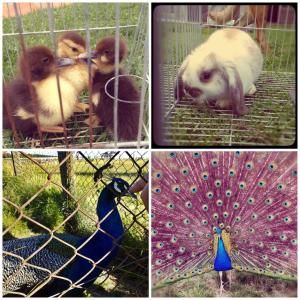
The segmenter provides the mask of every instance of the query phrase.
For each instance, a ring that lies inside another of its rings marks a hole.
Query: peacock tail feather
[[[227,252],[230,256],[234,269],[247,271],[281,278],[296,279],[297,269],[296,255],[297,251],[297,161],[297,154],[293,152],[157,152],[152,155],[152,276],[155,287],[213,270],[214,259],[216,251],[216,227],[222,228],[222,237]]]

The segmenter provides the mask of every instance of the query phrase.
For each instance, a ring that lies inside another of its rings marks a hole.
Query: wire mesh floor
[[[167,145],[188,146],[232,146],[236,145],[255,146],[287,146],[292,145],[295,141],[296,134],[295,101],[295,75],[292,73],[279,73],[263,72],[256,83],[257,91],[253,96],[246,96],[246,105],[250,111],[244,116],[238,117],[233,115],[230,110],[221,110],[205,104],[201,107],[194,105],[192,99],[186,98],[173,106],[174,100],[169,98],[172,97],[174,88],[173,85],[174,78],[170,79],[170,75],[174,73],[174,67],[166,65],[162,68],[164,81],[164,111],[169,113],[164,124],[164,131],[165,141]]]
[[[70,148],[89,148],[90,135],[89,134],[89,126],[86,121],[89,117],[89,112],[85,113],[76,113],[69,119],[65,122],[67,133],[67,143]],[[92,145],[93,148],[109,148],[114,147],[113,137],[112,134],[107,131],[107,129],[100,125],[93,128]],[[44,148],[66,148],[66,140],[63,133],[47,133],[43,135]],[[38,148],[42,147],[41,141],[39,137],[37,133],[35,138],[24,138],[20,137],[20,148]],[[3,137],[4,148],[15,148],[11,134],[12,134],[11,130],[6,130]],[[127,142],[122,142],[118,142],[118,147],[137,147],[137,141]],[[148,142],[144,140],[144,136],[143,135],[140,144],[141,147],[148,147]]]

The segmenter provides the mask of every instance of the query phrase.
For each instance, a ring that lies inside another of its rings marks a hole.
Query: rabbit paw
[[[255,94],[257,90],[254,84],[252,84],[248,92],[247,91],[247,95],[254,95]]]

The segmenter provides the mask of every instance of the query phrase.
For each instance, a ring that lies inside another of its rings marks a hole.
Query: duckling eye
[[[78,52],[78,49],[74,47],[71,48],[73,52]]]
[[[48,63],[49,61],[49,57],[44,57],[42,60],[43,63]]]

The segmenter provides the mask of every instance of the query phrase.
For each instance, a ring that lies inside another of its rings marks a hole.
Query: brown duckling
[[[36,108],[42,132],[63,132],[63,128],[59,126],[62,122],[61,110],[55,71],[57,68],[57,62],[51,50],[43,46],[36,46],[31,48],[27,48],[25,53],[20,57],[19,66],[21,75],[4,87],[5,91],[6,99],[9,103],[11,115],[16,125],[16,129],[27,136],[32,136],[37,132],[37,128],[30,88],[29,84],[31,84],[36,97]],[[63,107],[64,119],[66,120],[73,114],[77,97],[77,92],[67,79],[60,77],[60,87]],[[8,111],[5,107],[4,114],[4,128],[12,128],[6,113]],[[29,68],[30,79],[30,83],[25,80],[26,76],[26,68]],[[59,64],[63,64],[63,60],[60,60]]]
[[[111,79],[107,86],[107,91],[110,95],[114,95],[115,59],[115,37],[108,37],[101,40],[96,46],[96,50],[92,52],[92,58],[97,67],[97,71],[95,73],[93,78],[92,95],[92,100],[94,107],[94,111],[102,124],[112,133],[114,129],[114,100],[109,97],[105,92],[105,84]],[[139,118],[139,109],[140,93],[132,79],[128,76],[119,76],[118,95],[118,99],[130,102],[130,103],[119,101],[118,104],[118,140],[132,141],[137,139]],[[124,61],[127,52],[127,48],[124,40],[120,39],[119,48],[119,58],[120,64]],[[119,66],[119,75],[125,75],[125,72],[121,66]]]

